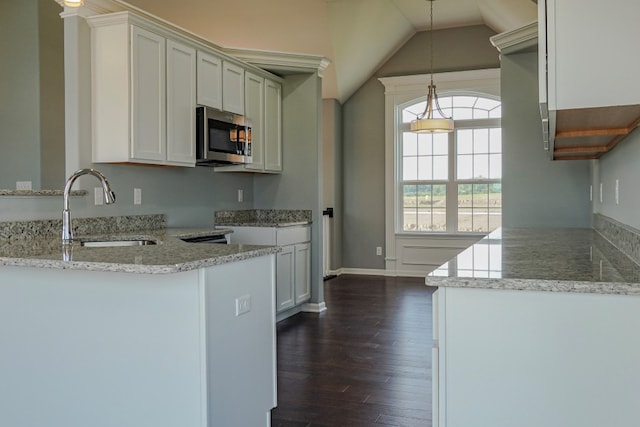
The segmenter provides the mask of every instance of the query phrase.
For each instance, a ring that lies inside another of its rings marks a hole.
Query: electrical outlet
[[[32,190],[32,181],[17,181],[16,184],[16,190]]]
[[[619,181],[620,180],[616,179],[615,184],[615,202],[617,206],[619,203]]]
[[[376,247],[376,254],[377,256],[381,256],[382,254],[382,248],[383,247],[380,246]]]
[[[239,297],[235,299],[236,316],[241,316],[239,315],[245,314],[251,311],[251,296],[252,295],[248,294]]]
[[[243,202],[244,199],[243,194],[243,189],[238,189],[237,192],[237,198],[238,202]]]
[[[102,187],[94,187],[94,205],[103,205],[104,203],[104,198],[103,194],[104,194]]]
[[[138,188],[134,188],[134,205],[141,205],[142,203],[142,189]]]

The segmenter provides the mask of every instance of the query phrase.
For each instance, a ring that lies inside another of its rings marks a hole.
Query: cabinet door
[[[310,243],[295,244],[295,304],[297,305],[310,299]]]
[[[234,64],[224,61],[223,62],[223,98],[222,100],[223,110],[237,114],[244,115],[244,69]]]
[[[294,261],[295,253],[295,245],[288,246],[283,246],[282,251],[277,256],[276,265],[277,263],[277,271],[276,275],[277,279],[276,288],[276,302],[277,312],[285,310],[294,306],[295,304],[295,298],[294,294],[295,290],[294,284],[295,276],[295,265]]]
[[[281,86],[279,83],[266,79],[265,84],[264,134],[264,157],[265,169],[271,171],[282,171],[282,125],[281,121],[282,103]]]
[[[149,161],[164,161],[166,157],[166,110],[165,65],[166,55],[165,48],[166,42],[164,38],[152,32],[136,27],[132,27],[132,60],[131,67],[132,103],[131,156],[134,160]]]
[[[195,166],[195,126],[196,76],[196,53],[194,49],[168,39],[167,44],[167,157],[168,163]]]
[[[197,53],[197,104],[203,105],[218,109],[222,109],[222,63],[221,59],[213,55],[199,51]]]
[[[264,83],[265,79],[252,73],[245,72],[245,116],[250,122],[252,129],[252,163],[247,165],[247,169],[258,170],[264,169],[264,144],[263,132],[264,116]]]

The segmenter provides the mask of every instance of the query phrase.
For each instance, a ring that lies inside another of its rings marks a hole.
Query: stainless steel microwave
[[[240,164],[251,163],[251,124],[242,116],[198,105],[196,109],[196,146],[197,164],[208,166],[219,164]]]

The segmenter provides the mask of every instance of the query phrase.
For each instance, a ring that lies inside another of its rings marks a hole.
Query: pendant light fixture
[[[429,34],[430,38],[430,83],[428,87],[427,101],[424,112],[418,115],[416,119],[410,122],[410,131],[418,133],[439,133],[452,132],[454,128],[454,123],[452,119],[445,116],[439,105],[438,98],[436,91],[436,87],[433,82],[433,2],[436,0],[427,0],[430,4],[430,30]],[[438,113],[440,117],[434,117],[434,111]]]
[[[84,0],[64,0],[64,5],[68,7],[79,7],[83,6],[84,2]]]

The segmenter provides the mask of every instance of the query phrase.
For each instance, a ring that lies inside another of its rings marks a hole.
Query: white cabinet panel
[[[252,130],[252,163],[245,166],[247,169],[260,171],[264,169],[264,100],[265,90],[264,88],[265,82],[264,78],[249,72],[245,72],[245,117],[250,123]]]
[[[290,308],[295,305],[295,282],[296,276],[295,265],[295,245],[282,247],[282,251],[278,254],[276,263],[277,265],[277,271],[276,275],[277,279],[276,286],[276,311],[279,312]]]
[[[182,163],[190,165],[196,161],[195,142],[195,133],[196,69],[196,54],[195,49],[168,39],[167,44],[167,160],[173,164]]]
[[[281,84],[267,79],[265,82],[265,99],[264,124],[265,128],[264,133],[264,155],[265,169],[269,171],[282,171],[282,88]]]
[[[220,58],[208,53],[197,51],[197,104],[207,106],[218,109],[222,109],[222,62]]]
[[[270,409],[274,407],[277,396],[275,379],[276,361],[275,302],[273,256],[247,259],[239,262],[225,264],[205,269],[205,283],[207,351],[208,401],[210,426],[268,426]],[[236,314],[236,299],[250,297],[250,310],[240,315]]]
[[[310,298],[310,264],[311,260],[310,255],[310,243],[295,244],[295,305],[300,304],[309,300]]]
[[[244,115],[245,111],[244,104],[244,68],[229,62],[223,60],[223,90],[222,109],[226,111],[241,115]]]
[[[144,29],[136,27],[132,27],[131,83],[132,87],[132,119],[131,158],[138,160],[150,160],[163,161],[166,157],[166,140],[165,79],[166,39]]]

